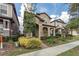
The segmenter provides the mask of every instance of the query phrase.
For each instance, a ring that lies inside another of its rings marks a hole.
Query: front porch
[[[55,36],[55,27],[50,25],[49,27],[49,25],[41,24],[36,24],[36,28],[34,32],[33,30],[32,36],[35,37],[39,37],[39,38],[43,37],[47,37],[53,35],[51,36]]]

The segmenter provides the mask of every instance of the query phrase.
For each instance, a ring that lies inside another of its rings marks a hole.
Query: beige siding
[[[0,5],[6,6],[7,10],[6,8],[7,12],[7,14],[2,14],[3,16],[12,17],[12,5],[8,4],[2,4]]]
[[[42,24],[42,23],[36,16],[35,19],[36,24]]]
[[[13,9],[12,11],[12,5],[8,4],[6,4],[7,6],[7,15],[8,17],[12,17],[12,13]]]
[[[50,24],[50,20],[48,16],[46,14],[42,14],[38,16],[41,17],[44,21],[45,24]]]

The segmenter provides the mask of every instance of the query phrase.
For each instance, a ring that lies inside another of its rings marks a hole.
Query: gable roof
[[[45,13],[37,13],[37,15],[39,15],[43,14],[47,15],[49,19],[52,19],[48,14],[44,12]]]
[[[53,21],[50,23],[54,22],[58,22],[66,24],[63,20],[59,19],[57,19]]]
[[[34,16],[37,17],[40,21],[44,22],[44,20],[37,15]]]
[[[42,18],[35,14],[34,13],[31,13],[32,14],[35,15],[33,16],[37,18],[41,21],[44,22],[44,20]],[[24,11],[29,14],[30,14],[28,11]]]

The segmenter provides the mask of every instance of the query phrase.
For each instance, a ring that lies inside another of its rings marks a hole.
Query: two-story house
[[[47,37],[54,34],[52,33],[56,33],[54,31],[55,26],[51,25],[50,20],[52,19],[47,15],[49,14],[43,13],[39,13],[35,14],[35,19],[37,27],[35,33],[33,33],[34,35],[40,38],[43,37]]]
[[[13,3],[0,3],[0,34],[4,36],[17,35],[18,32],[19,34],[19,23],[16,11],[15,6]]]
[[[72,10],[72,7],[75,7],[73,11],[69,11],[70,17],[69,21],[71,21],[74,20],[75,18],[79,18],[79,3],[73,3],[73,4],[70,4],[70,8]],[[74,29],[72,30],[72,33],[70,29],[69,34],[72,34],[72,35],[79,35],[79,27],[77,29]],[[72,6],[72,7],[71,6]]]
[[[64,28],[66,24],[63,20],[59,19],[57,19],[53,21],[50,23],[56,27],[55,30],[55,32],[59,34],[62,34],[65,28]]]

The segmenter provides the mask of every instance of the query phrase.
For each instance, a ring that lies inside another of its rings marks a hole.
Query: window
[[[9,29],[9,20],[6,20],[5,18],[4,23],[4,27],[5,29]]]
[[[5,28],[8,28],[8,21],[5,21]]]
[[[0,4],[0,15],[7,15],[7,5],[4,4]]]

